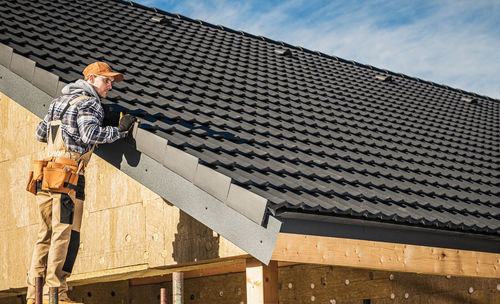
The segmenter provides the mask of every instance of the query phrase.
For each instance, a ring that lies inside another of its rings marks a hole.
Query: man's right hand
[[[120,132],[127,131],[132,127],[133,123],[137,121],[137,119],[136,117],[129,114],[125,114],[120,118],[118,128]]]

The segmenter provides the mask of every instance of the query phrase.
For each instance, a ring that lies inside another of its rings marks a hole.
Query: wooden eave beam
[[[493,278],[500,278],[500,254],[421,246],[338,238],[285,233],[280,233],[274,252],[271,259],[279,261],[333,265],[389,271],[408,272],[425,274]]]

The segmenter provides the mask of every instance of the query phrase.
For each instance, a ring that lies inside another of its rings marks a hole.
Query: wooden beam
[[[303,263],[322,264],[391,271],[421,273],[426,274],[494,278],[500,277],[500,254],[441,248],[358,240],[296,234],[280,233],[272,258],[274,260]]]
[[[135,286],[155,284],[160,284],[165,282],[169,282],[173,279],[171,273],[174,271],[182,271],[184,275],[184,279],[189,279],[216,275],[245,272],[246,270],[246,259],[237,259],[235,260],[222,262],[218,263],[204,264],[199,265],[200,269],[193,269],[193,266],[176,267],[169,269],[168,273],[165,269],[165,273],[161,275],[143,277],[131,278],[129,281],[130,286]],[[282,267],[294,265],[299,263],[282,262],[278,262],[278,267]]]
[[[157,283],[171,281],[171,274],[177,271],[181,271],[185,273],[190,273],[189,278],[193,277],[214,275],[218,274],[236,272],[241,272],[245,271],[245,262],[249,255],[244,255],[231,258],[207,260],[197,263],[188,263],[181,265],[175,265],[164,267],[149,268],[149,264],[144,264],[108,269],[102,271],[77,274],[72,275],[68,278],[68,282],[72,286],[84,285],[96,283],[120,281],[125,280],[130,280],[132,285],[140,285]],[[220,270],[211,270],[217,268]],[[140,283],[143,281],[147,283]]]
[[[278,265],[276,261],[271,261],[268,266],[265,265],[255,259],[251,258],[247,259],[246,272],[247,303],[248,304],[271,304],[278,303],[279,299],[278,276]]]

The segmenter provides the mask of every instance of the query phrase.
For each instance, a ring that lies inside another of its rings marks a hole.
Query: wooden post
[[[58,294],[58,287],[50,287],[49,290],[49,304],[57,304],[59,303]]]
[[[167,292],[166,288],[161,288],[160,299],[160,304],[167,304]]]
[[[36,277],[35,280],[35,304],[42,304],[43,292],[43,277]]]
[[[183,304],[183,273],[181,272],[173,272],[172,275],[172,284],[173,304]]]
[[[247,259],[246,266],[246,277],[247,299],[247,304],[277,304],[279,300],[278,275],[277,261],[271,261],[268,266],[254,259]]]

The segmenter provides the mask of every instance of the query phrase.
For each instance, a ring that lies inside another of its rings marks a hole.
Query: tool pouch
[[[37,180],[33,179],[34,173],[35,172],[31,171],[29,173],[28,181],[26,189],[27,191],[32,193],[35,194],[37,193],[36,188],[36,181]]]
[[[33,179],[36,180],[42,180],[43,176],[43,168],[47,166],[48,162],[49,161],[41,160],[34,160],[33,165]]]
[[[78,175],[70,169],[66,167],[62,168],[55,168],[45,167],[43,171],[42,190],[49,191],[64,193],[68,193],[73,189],[70,189],[76,186],[78,179]]]
[[[43,171],[42,190],[49,191],[53,191],[56,189],[62,188],[64,184],[64,182],[68,180],[71,173],[66,170],[66,169],[55,168],[51,168],[45,167]]]
[[[37,181],[41,181],[41,190],[62,193],[71,194],[71,191],[76,191],[78,182],[79,175],[77,173],[77,164],[76,162],[59,159],[57,163],[49,160],[35,160],[33,166],[33,171],[30,171],[26,190],[34,194],[37,194]]]
[[[37,181],[41,181],[43,178],[43,168],[47,166],[48,162],[49,161],[41,160],[34,160],[33,165],[33,171],[30,171],[29,174],[26,190],[31,193],[35,194],[37,193],[36,184],[37,186]]]

